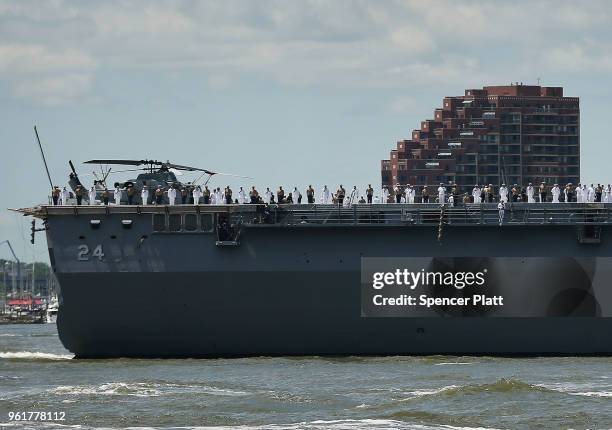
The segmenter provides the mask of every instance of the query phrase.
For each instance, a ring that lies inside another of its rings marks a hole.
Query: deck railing
[[[230,223],[234,225],[281,226],[318,225],[333,226],[368,225],[500,225],[500,216],[496,203],[490,204],[470,204],[458,206],[431,204],[359,204],[346,207],[319,204],[285,205],[184,205],[169,206],[165,205],[130,206],[126,205],[90,206],[40,206],[33,208],[17,209],[21,213],[42,218],[55,215],[90,216],[108,215],[153,214],[201,214],[206,213],[230,218]],[[588,203],[555,203],[515,203],[506,205],[501,225],[537,225],[554,224],[577,225],[596,225],[612,223],[612,204]]]
[[[312,225],[393,225],[500,225],[500,213],[496,205],[478,204],[470,204],[458,207],[431,205],[399,205],[355,205],[351,207],[341,207],[330,205],[293,205],[289,207],[270,207],[263,217],[259,214],[246,221],[247,224],[257,224],[283,226]],[[603,224],[612,222],[612,208],[607,205],[523,204],[519,205],[508,205],[502,214],[501,225],[520,225],[565,224],[570,225]],[[244,222],[244,215],[239,216]],[[235,212],[233,218],[239,215]]]

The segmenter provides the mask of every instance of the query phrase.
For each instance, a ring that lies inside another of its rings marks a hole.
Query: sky
[[[49,186],[32,127],[37,124],[54,185],[66,185],[70,158],[86,183],[93,181],[92,167],[80,163],[91,158],[152,158],[254,177],[253,181],[217,176],[211,183],[216,186],[278,188],[337,186],[380,187],[380,160],[389,158],[389,151],[441,105],[443,96],[463,94],[464,89],[518,82],[565,87],[565,95],[581,97],[581,169],[583,182],[612,182],[610,142],[607,131],[612,97],[612,1],[460,1],[456,0],[416,1],[385,0],[237,1],[229,0],[107,1],[103,2],[0,0],[0,177],[3,189],[0,210],[0,242],[9,239],[22,261],[47,260],[45,239],[39,234],[36,246],[29,245],[28,220],[5,209],[30,206],[46,201]],[[7,246],[0,246],[0,258],[10,257]],[[118,174],[113,180],[129,179]]]

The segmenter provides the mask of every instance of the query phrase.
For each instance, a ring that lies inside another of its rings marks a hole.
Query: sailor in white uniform
[[[271,202],[272,195],[273,195],[269,187],[267,187],[265,193],[264,192],[265,203],[268,204]]]
[[[387,187],[383,187],[382,190],[382,203],[384,204],[388,203],[389,193]]]
[[[440,185],[438,188],[438,201],[440,204],[444,204],[446,199],[445,198],[445,194],[446,190],[443,183],[440,183]]]
[[[115,204],[115,205],[119,205],[121,204],[122,192],[121,187],[120,189],[119,185],[116,185],[116,186],[113,193]]]
[[[147,186],[145,185],[144,184],[141,193],[142,205],[147,205],[148,203],[149,192]]]
[[[199,203],[199,201],[203,194],[199,186],[196,186],[192,192],[193,202],[194,200],[194,205],[198,205]],[[218,195],[219,194],[215,193],[215,198],[218,202]]]
[[[222,203],[218,201],[217,197],[218,197],[216,188],[213,188],[211,192],[211,204],[213,205],[217,205]],[[197,191],[196,190],[195,187],[194,190],[192,192],[192,199],[193,197],[193,192]]]
[[[220,189],[220,187],[218,187],[216,191],[218,204],[224,204],[226,203],[225,196],[225,192]]]
[[[603,187],[603,198],[602,198],[604,203],[612,203],[612,188],[610,184],[608,184],[607,187]]]
[[[175,205],[175,202],[177,193],[175,188],[174,187],[170,187],[168,190],[167,195],[168,193],[169,204],[171,205]]]
[[[97,193],[94,187],[92,186],[88,192],[89,202],[90,205],[96,205],[96,197]]]
[[[350,205],[353,204],[357,204],[359,198],[359,194],[356,186],[354,186],[354,187],[352,190],[348,200],[349,200],[348,204]]]
[[[551,191],[552,197],[552,203],[559,203],[560,191],[558,184],[555,183]]]
[[[498,204],[499,226],[500,224],[500,227],[503,223],[505,214],[505,202],[501,201]]]
[[[595,191],[593,185],[594,184],[591,184],[588,189],[587,192],[587,201],[590,203],[594,202],[595,198]]]
[[[70,194],[66,187],[63,187],[63,188],[60,195],[61,200],[61,204],[62,206],[66,206],[68,204],[68,200],[70,196]]]
[[[378,204],[380,203],[380,199],[379,196],[375,195],[377,196],[374,196],[373,201],[374,204]]]
[[[294,187],[294,189],[292,193],[293,202],[294,204],[298,204],[301,203],[301,194],[297,187]]]
[[[322,196],[323,204],[329,204],[330,202],[330,192],[327,186],[328,185],[325,185],[322,192]]]
[[[410,204],[414,204],[415,196],[415,189],[409,184],[408,183],[406,191],[407,201]]]
[[[217,188],[215,191],[215,197],[217,200],[217,204],[220,205],[224,205],[225,203],[225,194],[222,190],[221,192],[221,187],[217,187]]]
[[[534,194],[534,188],[532,185],[532,183],[529,183],[527,189],[526,188],[527,194],[528,203],[535,203]]]
[[[502,185],[499,190],[500,200],[501,201],[505,203],[509,202],[508,201],[508,189],[506,185],[507,184],[502,184]]]
[[[477,185],[475,185],[472,191],[473,200],[475,204],[480,204],[481,202],[481,194],[482,192],[479,186]]]
[[[239,200],[238,198],[240,204],[245,204],[247,200],[246,199],[246,193],[243,188],[244,187],[240,187],[238,194],[239,198]]]

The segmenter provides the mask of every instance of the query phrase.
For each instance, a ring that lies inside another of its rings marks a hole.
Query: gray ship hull
[[[326,225],[305,223],[288,225],[244,225],[238,244],[219,243],[214,232],[152,232],[150,213],[135,213],[122,207],[122,212],[87,209],[92,213],[75,216],[46,214],[50,255],[61,290],[58,323],[59,336],[65,347],[80,357],[231,357],[261,355],[392,355],[396,354],[525,355],[592,355],[612,353],[612,294],[606,279],[611,279],[612,226],[600,225],[596,244],[578,240],[580,227],[573,224],[447,225],[439,238],[439,225],[396,225],[390,222],[377,225]],[[369,316],[364,308],[363,258],[431,258],[440,261],[490,261],[496,272],[495,288],[514,300],[510,314],[439,310],[430,315]],[[122,221],[128,218],[132,221],[129,229],[122,228]],[[558,297],[572,297],[559,306]],[[97,245],[104,253],[95,255]],[[83,245],[89,250],[83,257]]]
[[[489,318],[462,318],[366,319],[359,316],[360,297],[354,286],[358,284],[358,277],[335,273],[321,273],[315,276],[304,271],[294,279],[283,276],[262,276],[259,280],[247,275],[220,273],[204,281],[200,273],[181,273],[178,277],[167,274],[68,276],[61,279],[64,302],[60,307],[58,329],[62,343],[78,357],[231,357],[266,355],[406,355],[429,354],[478,355],[596,355],[612,353],[612,319],[599,317]],[[226,286],[222,289],[206,287],[215,283]],[[100,288],[106,293],[100,298]],[[92,307],[92,297],[98,297]]]

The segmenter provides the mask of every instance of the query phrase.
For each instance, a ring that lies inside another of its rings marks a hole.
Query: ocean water
[[[0,427],[10,429],[109,428],[293,429],[545,429],[612,428],[612,358],[537,358],[521,359],[482,357],[432,357],[328,358],[320,357],[189,360],[76,360],[61,346],[54,325],[0,325]],[[9,412],[65,412],[65,421],[10,421]]]

